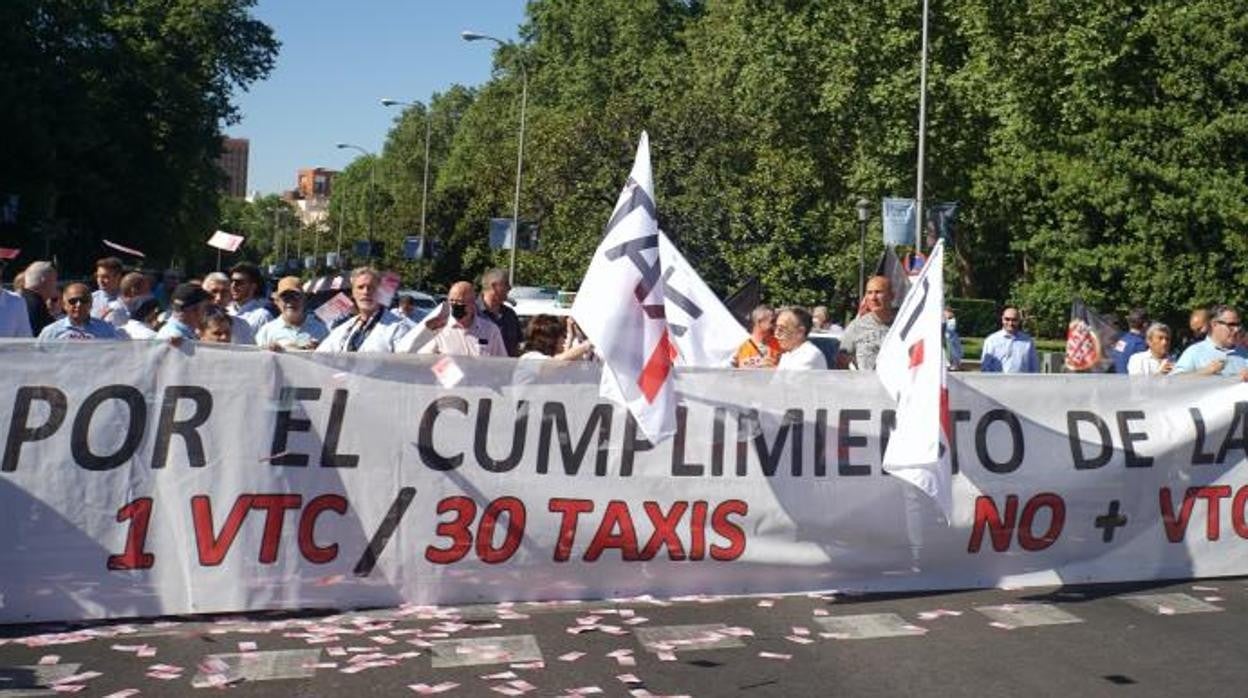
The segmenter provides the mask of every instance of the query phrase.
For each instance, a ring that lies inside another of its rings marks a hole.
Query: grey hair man
[[[316,352],[328,352],[395,353],[404,337],[414,327],[407,319],[386,311],[377,300],[377,293],[382,274],[372,267],[365,266],[354,269],[350,274],[351,294],[357,310],[356,314],[333,329],[325,339],[316,348]]]
[[[48,300],[57,297],[57,272],[49,261],[34,261],[23,271],[24,285],[19,294],[25,303],[32,333],[36,336],[55,320],[48,309]]]
[[[521,343],[523,338],[523,329],[516,313],[505,303],[511,289],[508,273],[499,267],[487,271],[482,275],[480,300],[478,304],[480,314],[497,325],[508,355],[514,357],[519,356]]]
[[[213,307],[208,309],[208,313],[218,312],[227,314],[232,300],[230,290],[230,277],[220,272],[212,272],[204,277],[202,287],[211,297]],[[249,323],[242,317],[231,315],[231,343],[255,346],[255,334]]]

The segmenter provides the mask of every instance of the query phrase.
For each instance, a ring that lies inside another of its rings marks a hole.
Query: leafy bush
[[[947,303],[953,308],[957,321],[958,333],[964,337],[982,337],[999,329],[998,314],[998,305],[995,301],[988,299],[964,298],[950,298]]]

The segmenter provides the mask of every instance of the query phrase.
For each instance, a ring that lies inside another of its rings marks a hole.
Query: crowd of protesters
[[[94,290],[79,281],[60,286],[54,266],[46,261],[32,262],[14,281],[15,292],[0,291],[0,337],[35,337],[42,341],[77,339],[115,339],[187,341],[252,345],[276,351],[389,352],[576,360],[593,358],[592,347],[570,318],[536,315],[526,326],[506,302],[511,289],[506,271],[494,268],[482,275],[479,288],[467,280],[453,283],[440,310],[423,316],[406,295],[391,309],[377,302],[382,274],[368,266],[351,271],[348,290],[353,312],[326,324],[310,311],[303,281],[294,275],[279,279],[267,296],[264,276],[256,265],[248,263],[181,283],[176,272],[166,272],[158,285],[144,272],[126,271],[121,260],[109,256],[95,263]],[[888,276],[868,279],[858,316],[843,328],[832,322],[826,306],[779,308],[759,304],[749,316],[749,335],[730,362],[735,368],[793,370],[830,369],[875,370],[880,348],[892,324],[896,301]],[[1175,351],[1171,327],[1151,320],[1143,309],[1133,309],[1111,352],[1115,373],[1146,376],[1189,374],[1234,376],[1248,381],[1248,346],[1237,309],[1224,304],[1191,312],[1189,340]],[[1001,329],[984,338],[979,366],[984,373],[1035,373],[1041,371],[1035,341],[1024,329],[1022,309],[1008,304],[1000,312]],[[952,308],[944,308],[944,331],[948,368],[963,369],[962,346]],[[827,353],[811,339],[835,338],[838,351]]]

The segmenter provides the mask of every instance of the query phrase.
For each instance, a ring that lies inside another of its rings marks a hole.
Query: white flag
[[[664,308],[670,340],[676,348],[677,355],[675,362],[677,366],[706,367],[728,367],[737,350],[748,339],[749,335],[673,244],[664,232],[659,231],[659,257],[661,261]]]
[[[948,522],[952,519],[951,467],[948,456],[949,421],[945,362],[942,355],[943,279],[943,241],[938,241],[930,254],[927,263],[910,287],[883,343],[877,361],[877,374],[884,387],[897,402],[896,429],[889,440],[883,461],[884,470],[914,485],[936,500]],[[942,456],[941,441],[947,443]]]
[[[643,132],[628,181],[620,194],[602,240],[585,275],[571,313],[604,361],[602,395],[625,405],[637,421],[642,432],[652,443],[660,441],[675,433],[675,398],[671,374],[675,349],[670,340],[664,315],[658,228],[647,134]]]

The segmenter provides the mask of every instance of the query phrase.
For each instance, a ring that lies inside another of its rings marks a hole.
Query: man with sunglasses
[[[261,296],[263,281],[259,268],[254,264],[243,261],[231,268],[229,278],[230,302],[226,308],[230,315],[240,318],[251,328],[253,334],[273,319],[273,315],[269,310],[265,301]]]
[[[1189,347],[1183,351],[1171,374],[1184,374],[1234,376],[1248,382],[1248,351],[1238,344],[1242,332],[1241,317],[1236,309],[1227,305],[1218,305],[1211,310],[1208,336],[1204,340]]]
[[[262,326],[256,334],[256,345],[275,351],[291,350],[313,350],[328,334],[328,330],[316,316],[306,312],[305,298],[299,277],[287,276],[279,281],[274,296],[281,313],[278,317]]]
[[[38,336],[39,341],[60,340],[123,339],[111,323],[91,316],[93,299],[91,291],[86,284],[74,282],[68,285],[63,291],[62,302],[66,315],[62,318],[45,327]]]
[[[1034,340],[1021,329],[1022,323],[1021,311],[1017,306],[1007,305],[1001,314],[1002,328],[984,339],[981,356],[981,371],[997,373],[1037,373],[1040,369]]]

